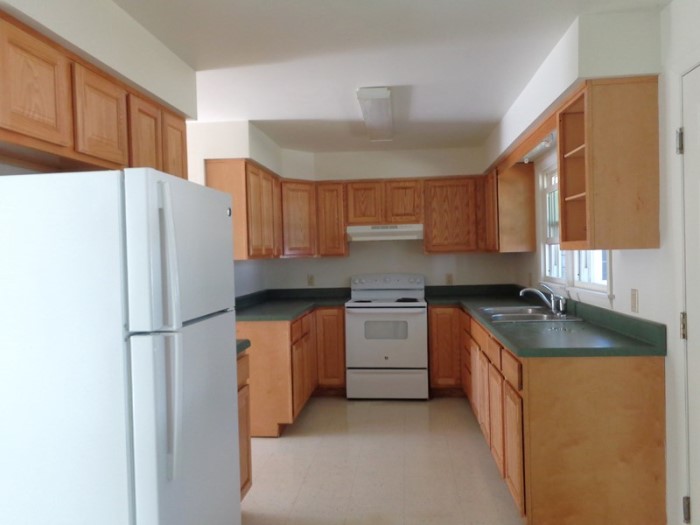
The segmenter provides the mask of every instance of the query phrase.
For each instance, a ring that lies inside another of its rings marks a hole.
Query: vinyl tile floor
[[[523,525],[521,519],[504,481],[500,476],[468,403],[465,398],[438,398],[427,401],[348,401],[341,398],[315,397],[310,399],[297,421],[286,428],[281,438],[252,438],[253,485],[242,503],[242,525]]]

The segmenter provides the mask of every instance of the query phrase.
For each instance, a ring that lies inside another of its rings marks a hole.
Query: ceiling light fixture
[[[393,128],[391,104],[391,90],[387,87],[362,87],[357,90],[357,95],[361,108],[366,128],[369,135],[370,141],[391,141],[393,136]]]
[[[549,134],[537,145],[529,152],[523,157],[522,162],[527,164],[539,156],[550,148],[556,144],[556,139],[557,135],[555,130]]]

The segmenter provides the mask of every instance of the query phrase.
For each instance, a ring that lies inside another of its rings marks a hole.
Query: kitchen
[[[697,475],[687,462],[694,456],[686,432],[685,401],[685,342],[677,336],[678,315],[684,308],[682,212],[683,192],[681,188],[683,159],[675,154],[675,130],[682,126],[681,97],[682,75],[700,61],[699,42],[693,26],[700,8],[697,1],[674,0],[660,12],[639,21],[644,36],[653,35],[656,48],[645,55],[655,58],[660,76],[661,210],[660,216],[661,242],[660,249],[612,251],[615,278],[613,310],[631,314],[630,289],[639,290],[639,317],[663,323],[668,327],[668,355],[666,359],[667,522],[682,523],[682,498],[689,494],[689,478]],[[286,177],[325,180],[347,180],[362,172],[363,178],[422,177],[462,173],[481,173],[565,90],[571,77],[561,78],[559,84],[548,82],[552,77],[535,77],[483,147],[440,151],[389,152],[375,151],[306,154],[297,150],[278,148],[256,125],[245,122],[197,122],[188,124],[188,150],[190,179],[202,183],[204,179],[202,159],[251,157]],[[248,261],[237,264],[236,284],[238,296],[264,289],[309,287],[309,275],[313,276],[315,288],[348,286],[349,275],[391,270],[400,266],[402,271],[425,274],[428,284],[445,285],[450,273],[455,284],[512,283],[526,285],[539,274],[539,256],[518,254],[424,255],[419,242],[352,245],[348,258]],[[20,11],[70,42],[190,114],[195,114],[193,96],[184,96],[173,87],[173,76],[145,74],[99,45],[100,35],[85,35],[71,27],[55,6],[9,1],[2,4]],[[583,17],[576,27],[577,39],[589,55],[571,58],[561,46],[559,55],[544,63],[543,74],[557,68],[554,59],[576,61],[577,67],[572,77],[604,76],[613,68],[616,75],[639,74],[640,61],[628,48],[618,64],[607,63],[588,31],[601,30],[594,17]],[[107,12],[115,20],[124,20],[111,2],[91,4],[87,11],[73,3],[61,6],[64,12],[98,26]],[[158,41],[145,39],[142,43],[165,63],[173,64],[172,58]],[[600,39],[601,47],[617,48],[613,35]],[[205,97],[205,85],[197,88],[198,97]],[[387,261],[387,268],[377,268],[376,260]],[[124,34],[131,34],[129,23],[123,22]],[[630,29],[624,36],[632,39],[636,33]],[[31,172],[31,163],[23,166]]]

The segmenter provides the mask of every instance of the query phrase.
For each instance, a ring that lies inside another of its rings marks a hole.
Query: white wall
[[[0,0],[0,8],[14,15],[88,60],[101,66],[129,83],[134,84],[189,117],[196,117],[197,112],[195,72],[157,39],[110,0]]]
[[[245,121],[237,122],[203,122],[187,121],[188,176],[189,180],[204,185],[204,159],[241,158],[250,158],[249,122]]]
[[[349,257],[309,259],[290,259],[270,260],[263,263],[265,270],[264,288],[307,288],[307,276],[312,275],[315,282],[314,287],[348,287],[351,275],[363,273],[404,272],[425,274],[427,285],[446,285],[446,274],[451,273],[455,284],[514,283],[515,267],[518,259],[518,255],[480,254],[465,254],[427,255],[423,253],[422,241],[372,241],[350,243],[350,252]]]

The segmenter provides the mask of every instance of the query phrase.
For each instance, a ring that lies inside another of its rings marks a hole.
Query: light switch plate
[[[634,314],[639,312],[639,293],[638,289],[631,289],[631,310]]]

